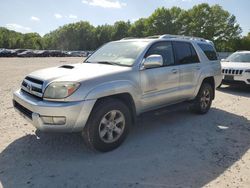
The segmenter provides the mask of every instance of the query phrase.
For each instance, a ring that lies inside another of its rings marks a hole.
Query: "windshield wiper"
[[[100,61],[95,63],[100,64],[104,64],[113,65],[117,65],[118,63],[106,61]]]

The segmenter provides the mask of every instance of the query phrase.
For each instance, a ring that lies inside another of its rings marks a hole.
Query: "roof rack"
[[[161,37],[163,35],[152,35],[154,36],[149,36],[145,38],[152,39],[157,39]]]
[[[126,40],[133,39],[137,39],[134,37],[126,37],[121,39],[122,40]]]
[[[250,52],[249,50],[238,50],[235,52]]]
[[[203,38],[190,36],[179,35],[175,35],[165,34],[166,35],[162,35],[158,38],[178,38],[190,40],[196,40],[204,42],[208,41],[207,40]]]
[[[203,38],[190,36],[181,35],[177,35],[165,34],[163,35],[156,35],[145,37],[148,38],[153,38],[151,39],[157,38],[162,39],[173,38],[177,38],[189,40],[198,40],[204,42],[205,42],[209,41]]]
[[[146,37],[144,38],[151,39],[174,39],[172,38],[178,39],[193,40],[203,42],[209,43],[213,45],[214,47],[214,43],[212,41],[204,39],[205,38],[191,36],[179,35],[163,34],[165,35],[155,35]],[[121,40],[137,39],[134,37],[127,37],[122,39]]]
[[[163,39],[172,38],[176,38],[190,40],[194,40],[202,42],[205,42],[210,44],[214,46],[214,43],[212,41],[204,39],[205,38],[198,37],[188,36],[182,35],[178,35],[164,34],[166,35],[162,35],[158,38]]]

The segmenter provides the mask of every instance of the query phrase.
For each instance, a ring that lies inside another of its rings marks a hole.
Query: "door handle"
[[[172,69],[172,73],[175,74],[179,71],[176,69]]]

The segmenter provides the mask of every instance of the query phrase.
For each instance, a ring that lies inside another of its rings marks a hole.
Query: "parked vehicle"
[[[22,52],[17,54],[17,57],[35,57],[35,54],[33,50],[26,50]]]
[[[221,65],[222,65],[222,69],[223,79],[222,84],[238,84],[240,83],[250,85],[250,51],[239,51],[234,53],[227,58],[222,60]]]
[[[209,111],[212,101],[215,97],[215,88],[220,84],[222,79],[220,62],[217,59],[217,54],[212,43],[204,39],[199,38],[169,35],[162,36],[155,36],[142,39],[125,39],[108,43],[96,51],[82,63],[50,68],[36,71],[26,76],[21,85],[21,89],[15,92],[13,98],[13,103],[16,110],[33,124],[38,130],[45,131],[81,132],[86,143],[91,148],[105,152],[116,148],[123,142],[127,135],[130,127],[135,120],[136,116],[144,112],[160,108],[166,106],[188,101],[191,105],[191,109],[195,112],[203,115]]]
[[[16,57],[18,53],[21,53],[27,50],[25,49],[14,49],[14,50],[16,54],[15,53]]]
[[[49,57],[50,56],[50,52],[47,50],[37,50],[33,51],[34,53],[34,57]]]
[[[9,49],[8,49],[1,49],[0,52],[0,57],[15,57],[15,53],[16,55],[15,50]]]
[[[92,52],[86,51],[69,51],[51,50],[41,50],[23,49],[0,49],[0,57],[86,57]]]
[[[68,56],[73,57],[87,57],[88,56],[88,52],[82,51],[70,51],[66,54],[68,54]]]

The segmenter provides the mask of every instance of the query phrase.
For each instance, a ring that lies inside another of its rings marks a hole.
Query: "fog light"
[[[53,117],[53,120],[54,124],[60,125],[64,125],[66,122],[66,118],[64,117]]]
[[[55,125],[64,125],[66,122],[66,117],[60,117],[46,116],[41,116],[41,118],[44,124]]]

